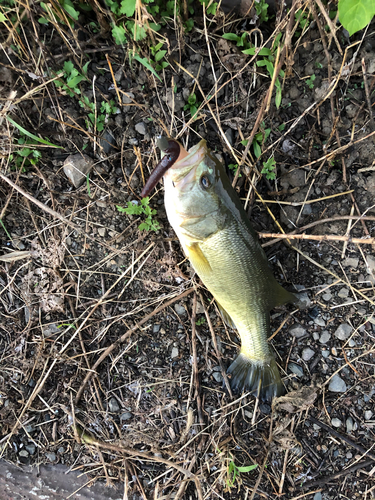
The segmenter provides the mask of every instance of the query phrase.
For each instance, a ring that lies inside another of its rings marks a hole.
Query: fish
[[[296,296],[282,287],[272,274],[266,255],[259,242],[255,231],[252,227],[239,198],[231,184],[222,164],[208,148],[204,139],[187,151],[176,140],[163,137],[158,143],[161,150],[167,153],[154,171],[152,182],[146,184],[141,194],[147,195],[163,175],[164,182],[164,199],[167,217],[177,236],[185,254],[205,286],[214,297],[225,323],[237,330],[241,341],[239,354],[229,367],[231,390],[235,393],[248,392],[267,402],[285,393],[274,355],[267,340],[270,333],[270,312],[274,307],[296,301]]]

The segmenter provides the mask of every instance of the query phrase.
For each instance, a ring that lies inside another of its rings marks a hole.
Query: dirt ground
[[[88,474],[92,481],[120,485],[125,499],[256,499],[271,498],[329,500],[375,498],[374,399],[375,305],[375,132],[373,115],[375,80],[375,24],[350,38],[338,23],[333,36],[322,13],[312,4],[299,4],[309,17],[304,29],[289,11],[257,26],[254,16],[246,19],[222,14],[195,17],[192,32],[182,32],[180,18],[170,19],[157,35],[170,65],[156,74],[128,54],[136,47],[141,57],[149,56],[151,41],[116,45],[104,25],[112,19],[107,8],[83,15],[75,26],[37,23],[40,6],[12,7],[14,29],[1,31],[0,80],[1,89],[0,266],[0,447],[2,459],[17,466],[62,465]],[[301,292],[306,308],[287,308],[271,311],[272,343],[288,395],[270,405],[247,395],[229,395],[223,383],[225,371],[238,352],[239,338],[222,321],[212,298],[190,267],[166,218],[161,182],[150,199],[150,207],[158,212],[151,217],[161,225],[157,231],[138,230],[146,216],[125,214],[117,209],[136,199],[159,158],[154,138],[163,132],[178,138],[189,148],[203,138],[228,166],[242,162],[237,176],[231,167],[227,170],[255,228],[259,232],[275,276],[287,289]],[[280,106],[276,108],[277,95],[265,67],[222,34],[246,32],[255,46],[270,48],[280,32],[285,44],[273,52],[282,90]],[[79,188],[72,185],[62,169],[67,156],[85,153],[94,167]],[[73,91],[51,80],[66,81],[62,66],[69,60],[82,76],[87,63],[87,73]],[[31,140],[31,154],[24,153],[26,134],[16,125],[57,147]],[[259,172],[272,156],[276,162],[275,180]],[[97,104],[96,119],[88,122],[90,108],[79,104],[84,98]],[[99,128],[101,103],[115,103]],[[89,24],[100,12],[102,30],[93,34]],[[304,239],[280,239],[280,233],[304,235]]]

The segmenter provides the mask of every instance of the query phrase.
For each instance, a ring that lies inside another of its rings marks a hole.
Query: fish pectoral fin
[[[223,320],[226,325],[231,328],[236,329],[238,329],[237,328],[234,322],[231,317],[227,312],[215,298],[215,300]]]
[[[188,257],[191,263],[198,274],[206,274],[212,271],[212,269],[207,259],[201,249],[198,243],[193,243],[186,246],[186,250],[188,254]]]

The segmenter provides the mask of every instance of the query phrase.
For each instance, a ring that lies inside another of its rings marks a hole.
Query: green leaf
[[[272,51],[268,48],[261,48],[259,52],[258,53],[259,56],[267,56],[272,55]],[[241,51],[245,54],[250,55],[255,55],[257,49],[254,47]]]
[[[259,143],[257,141],[253,141],[253,148],[255,156],[258,158],[261,156],[261,149]]]
[[[237,35],[233,33],[226,33],[222,35],[222,38],[229,40],[234,41],[236,42],[240,40],[240,37]]]
[[[121,6],[119,12],[121,14],[123,14],[128,17],[132,17],[134,14],[135,10],[136,0],[122,0],[121,2]]]
[[[135,61],[136,60],[146,67],[147,69],[153,73],[155,77],[159,79],[159,81],[162,81],[160,77],[156,72],[155,70],[151,65],[147,58],[142,58],[137,54],[135,54],[134,57]]]
[[[159,50],[155,55],[155,61],[157,62],[161,60],[165,55],[168,52],[165,50]]]
[[[368,25],[375,14],[375,4],[374,0],[339,0],[338,7],[340,21],[345,29],[348,31],[350,36]]]
[[[112,35],[116,44],[119,45],[125,44],[127,40],[125,34],[125,29],[121,26],[114,26],[112,30]]]
[[[257,468],[257,464],[253,465],[245,466],[241,467],[237,467],[238,471],[241,472],[249,472]]]
[[[66,2],[64,2],[63,6],[66,11],[73,19],[77,21],[79,17],[79,12],[71,5],[70,5]]]
[[[20,132],[38,142],[55,148],[64,149],[60,146],[58,146],[40,138],[29,132],[21,126],[8,116],[6,116],[6,119],[20,131]]]
[[[64,72],[68,75],[71,75],[74,70],[74,64],[70,61],[65,61],[63,68]]]
[[[7,20],[5,16],[0,11],[0,22],[5,22]]]
[[[38,19],[38,22],[41,24],[48,24],[49,22],[49,20],[43,17],[42,17]]]

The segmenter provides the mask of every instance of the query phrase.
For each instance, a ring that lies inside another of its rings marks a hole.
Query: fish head
[[[168,218],[180,239],[198,242],[204,240],[222,228],[227,216],[227,210],[222,196],[223,188],[223,182],[229,183],[224,168],[218,160],[208,149],[205,140],[201,140],[199,144],[193,147],[176,162],[164,175],[165,197],[165,202]]]

